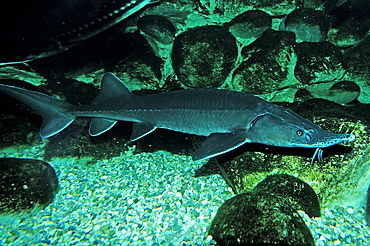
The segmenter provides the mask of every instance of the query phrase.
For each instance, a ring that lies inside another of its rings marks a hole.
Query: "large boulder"
[[[53,200],[58,190],[58,178],[53,168],[48,163],[38,160],[32,159],[0,158],[0,214],[11,214],[21,212],[39,211],[49,205]]]
[[[204,26],[189,30],[177,36],[174,41],[172,53],[172,60],[173,68],[181,83],[188,87],[197,88],[217,88],[223,83],[233,68],[237,55],[237,47],[235,38],[231,34],[226,27],[216,26]]]

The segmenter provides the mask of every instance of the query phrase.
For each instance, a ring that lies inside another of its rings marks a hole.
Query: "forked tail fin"
[[[47,138],[52,136],[58,133],[64,129],[70,124],[74,121],[75,117],[68,112],[72,105],[66,102],[62,101],[41,93],[27,90],[20,88],[7,85],[0,85],[0,91],[5,93],[15,98],[28,105],[40,114],[43,118],[43,123],[40,130],[40,136],[43,138]]]

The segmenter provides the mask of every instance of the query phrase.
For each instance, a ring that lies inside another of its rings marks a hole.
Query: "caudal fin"
[[[7,85],[0,85],[0,91],[5,93],[15,98],[28,105],[40,114],[43,118],[43,123],[40,130],[40,136],[43,138],[47,138],[52,136],[58,133],[64,129],[75,120],[75,116],[68,113],[68,112],[72,105],[66,102],[56,99],[44,94],[37,92],[27,90],[20,88]]]

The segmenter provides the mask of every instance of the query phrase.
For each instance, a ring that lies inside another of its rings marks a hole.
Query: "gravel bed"
[[[366,223],[364,216],[365,212],[365,208],[355,209],[351,207],[337,206],[333,209],[322,209],[322,216],[317,218],[309,218],[304,212],[300,211],[298,212],[302,217],[311,231],[315,241],[315,246],[324,246],[351,245],[355,246],[356,245],[361,246],[370,245],[370,228]]]
[[[11,218],[7,217],[0,218],[0,245],[191,245],[215,245],[212,237],[207,234],[210,224],[220,205],[226,200],[234,196],[220,175],[194,178],[194,172],[203,162],[195,163],[187,156],[174,155],[164,152],[134,154],[133,148],[118,157],[91,163],[91,159],[80,159],[72,158],[54,159],[49,162],[55,169],[58,174],[61,188],[54,202],[42,211],[32,216]],[[311,219],[301,212],[315,239],[317,245],[370,245],[370,231],[364,219],[364,208],[338,207],[332,210],[323,209],[323,217]],[[43,154],[41,145],[27,149],[19,149],[9,148],[0,152],[1,157],[35,158],[40,159]]]
[[[90,160],[67,158],[49,161],[59,175],[61,188],[54,202],[45,209],[34,216],[23,219],[14,220],[0,226],[3,236],[0,240],[0,244],[11,245],[38,244],[83,245],[103,244],[120,245],[207,245],[212,244],[212,238],[207,236],[208,228],[219,206],[234,194],[219,175],[215,175],[207,177],[194,178],[194,170],[202,164],[192,162],[190,157],[174,155],[164,152],[134,154],[132,149],[118,157],[87,164]],[[9,157],[34,158],[31,151],[20,156],[16,152],[4,154]],[[41,156],[40,152],[36,158]]]

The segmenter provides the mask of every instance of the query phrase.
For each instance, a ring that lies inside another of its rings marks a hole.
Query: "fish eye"
[[[303,131],[301,130],[297,130],[296,133],[298,136],[302,136],[303,135]]]

